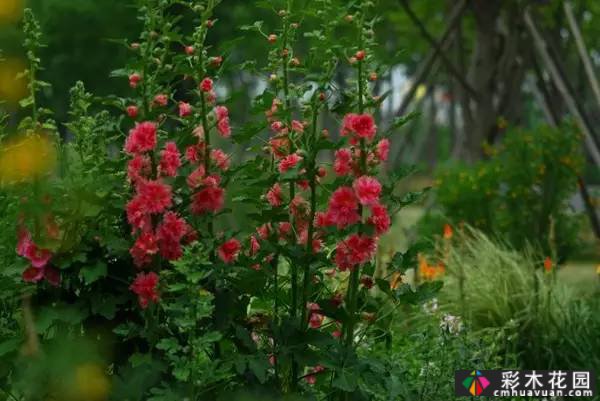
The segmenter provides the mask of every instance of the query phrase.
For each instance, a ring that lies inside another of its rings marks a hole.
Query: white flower
[[[455,316],[448,314],[444,314],[440,322],[440,328],[443,330],[455,335],[461,332],[463,328],[463,324],[462,320],[460,316]]]

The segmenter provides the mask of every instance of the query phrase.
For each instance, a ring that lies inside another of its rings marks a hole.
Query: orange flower
[[[419,254],[418,259],[419,257],[419,274],[422,279],[426,281],[431,281],[437,279],[445,273],[445,267],[443,263],[439,263],[438,265],[430,265],[425,257]]]
[[[450,224],[445,224],[444,227],[443,234],[443,238],[447,240],[449,240],[452,238],[453,234],[453,230]]]
[[[550,272],[552,270],[553,264],[552,260],[550,257],[546,257],[544,261],[544,268],[546,272]]]

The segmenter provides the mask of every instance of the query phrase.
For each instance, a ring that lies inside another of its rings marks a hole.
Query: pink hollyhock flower
[[[201,186],[203,183],[204,178],[205,174],[205,169],[203,165],[200,165],[187,177],[186,182],[190,189],[195,189]]]
[[[133,159],[129,160],[127,167],[127,176],[132,182],[136,182],[137,180],[145,178],[151,174],[151,162],[148,156],[140,154],[136,154]]]
[[[135,127],[131,129],[125,144],[125,151],[130,154],[141,153],[153,150],[156,146],[157,142],[157,125],[152,122],[143,122],[141,123],[137,123]]]
[[[37,268],[44,268],[52,257],[52,253],[46,249],[41,249],[31,241],[29,245],[28,245],[24,256],[30,261],[32,267]]]
[[[282,189],[279,183],[275,183],[269,190],[266,195],[266,198],[269,204],[274,207],[278,207],[282,205],[283,201]]]
[[[165,148],[161,152],[161,159],[159,165],[160,173],[168,176],[173,177],[177,175],[177,170],[181,165],[180,153],[176,146],[175,142],[170,141],[165,144]]]
[[[344,176],[350,174],[352,171],[352,152],[348,149],[344,148],[338,150],[335,152],[334,171],[338,176]]]
[[[202,214],[208,212],[216,213],[222,209],[224,205],[224,190],[223,188],[211,186],[203,189],[194,195],[192,201],[191,209],[193,214]]]
[[[275,121],[271,124],[271,128],[274,132],[278,133],[282,133],[286,128],[284,123],[280,121]]]
[[[264,240],[268,239],[270,234],[270,227],[268,224],[264,224],[257,228],[257,232],[260,238]]]
[[[138,107],[134,105],[131,105],[127,107],[126,110],[128,116],[133,119],[137,118],[138,114]]]
[[[298,164],[302,159],[302,157],[295,153],[294,153],[287,156],[282,159],[281,160],[278,167],[280,173],[284,173],[297,166]]]
[[[381,161],[387,161],[389,153],[390,147],[390,143],[389,139],[385,138],[379,141],[376,146],[375,153],[376,157]]]
[[[202,125],[197,125],[192,132],[193,136],[195,136],[200,142],[204,141],[205,136],[204,133],[204,129]]]
[[[168,102],[168,96],[165,94],[159,94],[155,96],[153,100],[153,104],[156,106],[163,107],[167,106]]]
[[[285,239],[292,231],[292,226],[290,222],[280,222],[278,226],[279,230],[279,235],[280,239]]]
[[[189,116],[192,114],[192,107],[189,103],[183,102],[179,102],[178,106],[179,116],[182,118]]]
[[[279,137],[277,138],[273,138],[269,140],[269,144],[272,152],[278,159],[285,157],[288,153],[290,149],[290,142],[288,138],[284,137]]]
[[[297,181],[297,184],[299,188],[306,191],[307,190],[310,188],[310,184],[309,180],[304,179],[306,180],[301,180]]]
[[[328,217],[332,223],[336,225],[340,229],[347,227],[349,225],[357,223],[360,219],[360,216],[358,212],[358,201],[352,188],[348,187],[339,187],[332,195],[329,202]]]
[[[381,185],[377,179],[373,177],[366,176],[362,176],[355,180],[353,184],[354,189],[357,197],[361,204],[366,206],[373,205],[379,202],[379,197],[381,193]]]
[[[129,76],[129,83],[130,87],[135,89],[138,85],[141,82],[142,78],[138,73],[134,73]]]
[[[371,206],[371,215],[368,220],[368,223],[374,226],[377,234],[379,235],[384,234],[388,231],[391,225],[391,219],[385,206],[378,203]]]
[[[213,89],[213,81],[209,78],[204,78],[201,82],[199,88],[204,92],[211,92]]]
[[[172,191],[170,186],[165,184],[160,181],[141,180],[138,181],[136,186],[137,192],[136,198],[141,199],[143,208],[144,208],[146,214],[152,214],[161,213],[172,206]]]
[[[217,130],[220,135],[224,138],[229,138],[231,135],[231,128],[229,120],[229,118],[224,118],[226,119],[219,120],[217,124]]]
[[[296,195],[290,203],[290,211],[293,216],[298,220],[304,220],[305,217],[308,216],[309,210],[309,205],[307,201],[300,195]]]
[[[302,122],[295,120],[293,120],[291,126],[293,131],[297,133],[303,133],[304,131],[304,126]]]
[[[309,311],[309,326],[314,329],[320,328],[325,318],[321,311],[321,309],[319,305],[315,303],[308,303],[307,308]]]
[[[221,245],[218,250],[218,254],[221,260],[226,263],[230,264],[237,260],[239,253],[241,249],[241,244],[236,238],[232,238]]]
[[[204,186],[211,187],[217,187],[219,186],[221,182],[221,177],[218,175],[214,174],[209,176],[208,176],[204,179],[202,183]]]
[[[225,119],[227,119],[229,116],[229,112],[226,106],[218,106],[214,108],[215,115],[218,122],[219,121]]]
[[[134,231],[138,229],[142,231],[147,231],[148,228],[151,227],[151,216],[147,213],[145,208],[143,204],[143,200],[139,197],[135,197],[129,201],[126,206],[126,211],[127,217],[129,224],[133,227]]]
[[[215,163],[216,167],[224,171],[228,170],[228,169],[230,165],[230,159],[229,155],[228,155],[220,149],[212,149],[211,152],[211,160]]]
[[[257,254],[260,250],[261,247],[259,242],[255,236],[251,234],[250,239],[250,255],[253,256]]]
[[[145,273],[139,273],[130,287],[130,290],[135,293],[138,297],[139,304],[142,309],[145,309],[151,303],[157,303],[159,300],[158,288],[159,282],[159,276],[154,272]]]

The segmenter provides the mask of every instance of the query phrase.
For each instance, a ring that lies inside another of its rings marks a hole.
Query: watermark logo
[[[596,395],[596,377],[594,371],[544,370],[457,370],[455,374],[455,391],[457,396],[523,397],[592,397]]]
[[[470,376],[464,379],[462,383],[464,387],[468,390],[471,395],[476,396],[480,395],[484,389],[488,387],[490,383],[486,377],[482,375],[480,371],[476,370],[471,372]]]

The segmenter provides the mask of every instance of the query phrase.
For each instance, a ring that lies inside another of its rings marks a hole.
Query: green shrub
[[[490,159],[471,166],[458,166],[441,171],[438,175],[438,200],[448,218],[457,223],[466,223],[487,233],[504,236],[516,249],[524,249],[529,243],[539,247],[547,254],[551,254],[551,249],[555,248],[561,258],[572,252],[577,230],[577,219],[568,210],[567,200],[577,189],[577,177],[581,172],[583,164],[580,135],[571,126],[564,126],[557,129],[541,125],[533,131],[514,130],[509,132],[500,146],[489,150]]]

